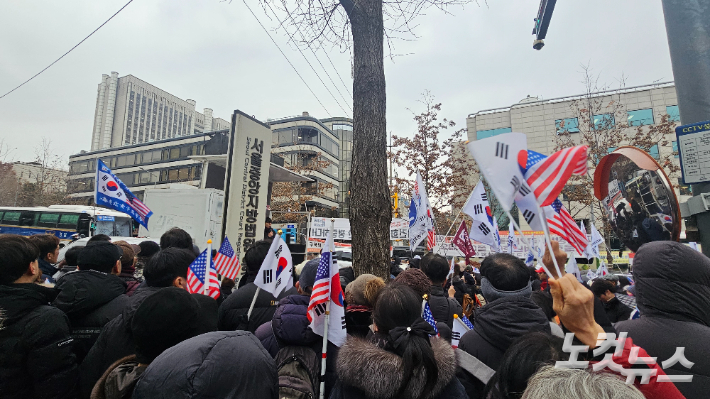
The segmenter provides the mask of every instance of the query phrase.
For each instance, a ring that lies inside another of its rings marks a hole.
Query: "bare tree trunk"
[[[386,100],[383,45],[384,41],[383,8],[383,0],[359,0],[355,3],[350,0],[342,0],[341,3],[347,12],[352,29],[354,74],[353,81],[353,117],[354,123],[352,161],[350,218],[353,250],[353,266],[356,275],[370,273],[386,279],[389,277],[389,248],[390,244],[389,227],[391,221],[390,194],[387,182],[387,167]]]

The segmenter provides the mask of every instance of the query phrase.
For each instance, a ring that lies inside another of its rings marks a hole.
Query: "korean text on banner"
[[[267,125],[238,110],[233,113],[225,179],[225,197],[222,230],[222,237],[231,236],[236,259],[241,259],[248,248],[257,241],[262,239],[265,223],[269,181],[270,161],[269,155],[271,146],[272,135],[271,128]]]

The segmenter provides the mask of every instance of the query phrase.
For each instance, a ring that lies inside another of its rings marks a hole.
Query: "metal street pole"
[[[683,125],[710,120],[710,45],[708,39],[710,35],[710,5],[707,1],[699,0],[663,0],[662,2],[672,65],[677,95],[681,121]],[[710,256],[710,213],[702,207],[695,207],[694,211],[684,212],[684,216],[691,214],[696,218],[700,240],[703,252],[706,256]],[[703,204],[701,193],[710,193],[710,183],[691,184],[694,197],[688,201],[688,206],[692,202]]]

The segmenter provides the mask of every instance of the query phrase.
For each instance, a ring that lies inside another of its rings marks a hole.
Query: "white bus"
[[[0,207],[0,234],[14,234],[28,236],[39,234],[54,234],[62,241],[71,241],[74,235],[87,237],[99,234],[114,236],[130,237],[134,229],[132,218],[124,213],[99,207],[72,205],[52,205],[48,207]]]

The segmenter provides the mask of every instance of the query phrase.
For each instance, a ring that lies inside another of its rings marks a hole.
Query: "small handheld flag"
[[[198,293],[202,294],[204,291],[206,282],[208,285],[208,295],[216,300],[220,295],[220,288],[219,281],[217,277],[217,272],[207,250],[205,250],[191,263],[188,269],[187,280],[188,293]],[[207,270],[209,267],[209,273]]]
[[[451,343],[453,348],[456,349],[458,346],[460,340],[466,332],[470,329],[457,314],[453,314],[454,320],[452,328],[452,332]]]
[[[217,270],[221,275],[232,280],[234,280],[239,274],[240,268],[238,259],[235,255],[234,250],[226,236],[214,258],[214,263]]]
[[[423,305],[422,318],[431,325],[434,329],[437,335],[439,334],[438,330],[436,326],[436,322],[432,315],[431,310],[429,304],[426,300],[423,300]]]
[[[462,314],[460,317],[461,321],[470,329],[473,329],[474,327],[473,323],[467,318],[465,314]]]
[[[571,256],[565,268],[565,272],[570,274],[574,274],[577,279],[579,282],[583,282],[581,275],[581,272],[576,261],[576,258],[573,256]]]
[[[153,213],[150,209],[137,199],[122,181],[98,158],[97,162],[95,202],[98,205],[126,213],[147,229],[148,220]]]
[[[254,282],[256,286],[271,294],[275,297],[279,296],[283,290],[290,289],[293,285],[293,264],[291,254],[288,247],[281,238],[281,234],[277,234],[274,239],[257,275]]]
[[[327,335],[327,340],[338,346],[342,346],[345,342],[346,337],[344,303],[344,299],[340,283],[339,268],[333,260],[332,250],[333,246],[332,229],[328,233],[316,274],[315,280],[307,311],[307,317],[310,322],[309,326],[313,332],[321,336]]]
[[[558,151],[529,167],[525,172],[525,178],[527,182],[541,206],[551,205],[559,195],[572,174],[579,175],[583,175],[587,173],[587,146],[575,146]]]

